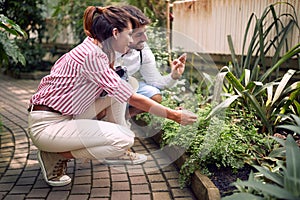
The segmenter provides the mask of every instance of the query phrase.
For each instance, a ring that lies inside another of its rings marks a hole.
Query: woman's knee
[[[134,137],[124,137],[120,138],[117,142],[116,140],[113,145],[114,146],[119,149],[126,150],[127,150],[133,146],[134,142]]]
[[[115,145],[119,147],[119,148],[126,149],[126,150],[131,147],[133,146],[134,142],[135,135],[134,132],[133,133],[130,129],[123,127],[122,126],[122,131],[119,133],[117,137],[118,137],[115,141]]]

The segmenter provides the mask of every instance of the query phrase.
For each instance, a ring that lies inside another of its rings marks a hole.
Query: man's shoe
[[[136,165],[145,163],[147,160],[147,156],[143,155],[145,154],[134,153],[130,151],[126,151],[124,154],[124,155],[114,158],[107,158],[103,160],[104,165],[105,164],[112,165],[122,165],[126,164],[131,165]]]
[[[45,181],[50,185],[53,186],[64,186],[70,183],[71,182],[71,178],[67,175],[66,176],[67,165],[68,159],[64,158],[63,156],[57,153],[48,152],[42,151],[38,151],[37,156]]]

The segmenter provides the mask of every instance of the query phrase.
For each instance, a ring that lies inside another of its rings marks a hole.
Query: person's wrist
[[[180,115],[179,117],[180,113],[178,111],[173,109],[167,108],[167,118],[174,121],[178,123],[180,123]]]
[[[177,75],[173,73],[171,73],[171,78],[174,80],[178,80],[181,76],[182,75]]]

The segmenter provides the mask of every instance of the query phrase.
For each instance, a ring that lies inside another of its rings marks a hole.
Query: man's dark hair
[[[138,22],[138,24],[133,24],[133,29],[138,28],[140,27],[138,26],[142,26],[147,25],[151,23],[151,20],[147,17],[145,15],[140,9],[134,6],[130,5],[126,5],[122,6],[123,9],[130,13],[133,17],[137,18]]]

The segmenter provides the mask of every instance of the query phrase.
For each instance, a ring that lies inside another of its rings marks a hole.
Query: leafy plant
[[[290,60],[299,57],[300,49],[300,44],[296,45],[289,50],[287,37],[295,26],[299,32],[298,21],[296,15],[295,8],[290,3],[284,2],[279,2],[270,5],[266,8],[261,16],[257,17],[254,12],[250,17],[244,36],[244,41],[242,49],[242,55],[239,63],[232,43],[231,36],[228,36],[228,41],[231,52],[232,60],[232,66],[224,68],[220,71],[226,73],[226,78],[230,84],[224,86],[228,93],[233,93],[240,96],[236,99],[227,99],[227,105],[235,101],[239,101],[246,105],[250,104],[256,112],[260,119],[263,123],[262,132],[266,132],[273,133],[274,126],[280,122],[282,115],[293,112],[299,108],[299,101],[298,97],[300,92],[300,82],[296,82],[291,84],[290,79],[297,71],[292,69],[288,70],[283,77],[278,75],[279,68]],[[275,11],[275,6],[285,5],[292,9],[292,13],[284,13],[278,16]],[[250,26],[254,20],[255,26],[249,45],[246,50],[246,42],[250,31]],[[271,37],[272,30],[277,34],[270,40],[266,40]],[[271,59],[270,65],[267,64],[268,55]],[[211,114],[212,115],[219,110],[218,106]],[[274,71],[277,75],[277,79],[273,81],[269,81],[275,78]],[[282,21],[288,19],[287,25]],[[282,52],[286,52],[282,56]],[[273,55],[270,54],[273,50]],[[244,55],[245,50],[247,53]],[[267,20],[272,20],[267,22]]]
[[[280,199],[295,200],[300,198],[300,159],[299,161],[300,150],[297,144],[291,135],[288,136],[285,142],[281,141],[277,139],[282,144],[284,148],[280,149],[280,151],[273,152],[269,155],[273,157],[275,154],[278,159],[278,156],[281,160],[277,162],[277,166],[273,168],[266,167],[262,166],[254,166],[257,170],[256,174],[251,173],[247,181],[238,181],[233,183],[237,188],[239,192],[234,193],[236,194],[222,198],[225,200],[244,199]]]
[[[13,39],[11,39],[11,36],[18,37],[18,36],[25,37],[26,39],[27,35],[26,32],[19,27],[21,26],[18,25],[13,21],[9,19],[1,13],[0,18],[0,31],[1,29],[0,36],[0,59],[3,61],[0,63],[0,67],[1,67],[8,64],[9,57],[13,59],[13,61],[17,63],[20,62],[24,66],[26,62],[25,58],[21,52],[19,48]]]
[[[235,170],[243,167],[245,163],[257,158],[255,154],[260,153],[265,154],[269,151],[264,146],[271,140],[263,134],[257,134],[257,127],[259,127],[260,123],[252,112],[244,108],[241,104],[239,109],[228,108],[224,111],[225,115],[219,115],[207,120],[207,117],[211,111],[212,106],[202,94],[207,94],[205,90],[210,90],[211,85],[203,86],[194,90],[192,84],[188,90],[182,91],[180,86],[164,92],[163,100],[162,104],[172,108],[181,107],[194,111],[198,116],[197,123],[190,126],[181,126],[169,120],[165,120],[157,119],[156,123],[160,123],[163,131],[162,140],[162,146],[166,145],[173,146],[178,146],[185,149],[188,156],[186,161],[181,168],[180,173],[180,182],[182,187],[189,183],[191,176],[196,170],[200,169],[202,173],[210,174],[208,166],[213,165],[219,167],[229,167]],[[153,127],[155,127],[155,117],[151,122]]]
[[[25,66],[23,66],[18,62],[9,62],[5,67],[11,71],[32,71],[36,70],[40,66],[44,66],[43,58],[46,51],[43,50],[42,46],[42,40],[44,36],[45,28],[45,19],[43,15],[44,0],[26,0],[22,1],[14,0],[4,0],[0,2],[1,12],[10,19],[20,26],[21,29],[25,31],[29,38],[16,38],[16,42],[24,56],[27,62]]]
[[[291,131],[293,133],[300,135],[300,117],[296,115],[292,114],[289,115],[291,116],[287,116],[285,120],[285,123],[287,124],[282,125],[278,125],[277,128],[280,129],[285,129]]]
[[[209,116],[210,117],[214,115],[219,112],[219,110],[235,102],[235,101],[239,101],[246,106],[251,106],[256,111],[257,115],[263,124],[262,132],[268,131],[271,135],[273,132],[274,126],[280,120],[280,115],[284,114],[288,112],[287,105],[298,104],[296,100],[296,96],[290,94],[298,94],[300,89],[300,82],[296,82],[291,85],[288,85],[288,82],[293,75],[295,74],[296,70],[290,70],[278,81],[280,82],[274,81],[263,84],[260,80],[248,82],[249,78],[252,74],[251,74],[250,70],[245,69],[243,76],[245,80],[245,85],[242,85],[243,81],[232,74],[228,67],[221,68],[221,74],[224,73],[226,78],[231,85],[228,87],[232,87],[232,91],[234,94],[239,96],[239,98],[230,98],[226,99],[223,103],[213,109]],[[218,81],[224,81],[219,79]]]
[[[103,1],[91,0],[82,1],[64,0],[59,0],[54,3],[53,4],[51,10],[52,8],[51,19],[53,19],[54,20],[55,28],[56,29],[54,35],[51,36],[50,40],[53,41],[58,37],[58,35],[62,33],[62,29],[67,28],[65,27],[70,27],[72,31],[72,37],[73,35],[75,41],[79,43],[79,42],[83,41],[86,36],[83,30],[83,17],[84,11],[87,7],[91,5],[96,6],[102,6],[113,5],[118,4],[122,2],[126,2],[127,1],[117,0],[107,0]]]
[[[228,41],[233,62],[229,67],[225,67],[220,70],[218,82],[223,81],[222,77],[226,77],[229,84],[224,83],[223,88],[227,95],[233,95],[222,103],[214,108],[208,117],[213,116],[221,110],[230,105],[238,102],[246,106],[251,110],[253,109],[263,124],[260,131],[272,134],[275,126],[280,122],[282,115],[293,112],[298,111],[299,105],[300,82],[291,83],[292,76],[298,72],[294,69],[290,69],[282,76],[278,75],[279,68],[290,60],[299,57],[300,49],[300,44],[296,45],[289,50],[287,38],[293,27],[297,27],[296,31],[299,31],[298,23],[294,7],[289,3],[284,2],[280,2],[269,5],[265,10],[259,18],[253,13],[250,17],[245,32],[241,58],[239,63],[229,34]],[[293,13],[284,13],[278,16],[275,11],[275,6],[284,5],[292,9]],[[250,31],[250,26],[254,21],[255,27],[248,47],[246,47]],[[271,61],[270,65],[267,64],[267,56],[271,57]],[[269,40],[273,31],[277,32],[275,36]],[[274,80],[274,72],[277,73],[277,79]],[[287,25],[282,21],[288,19]],[[271,56],[272,50],[275,53]],[[282,52],[286,53],[281,56]]]
[[[239,62],[235,52],[232,41],[231,36],[228,34],[228,42],[231,52],[233,68],[233,74],[238,77],[243,77],[245,69],[251,70],[254,72],[248,81],[257,81],[257,76],[262,75],[261,81],[264,82],[273,78],[272,74],[275,70],[278,74],[279,66],[286,62],[289,59],[296,55],[299,59],[299,49],[297,46],[287,53],[290,48],[288,40],[289,34],[295,26],[297,31],[299,31],[298,19],[297,18],[296,11],[293,5],[287,2],[277,2],[266,7],[261,16],[257,17],[253,12],[248,21],[244,35],[242,50],[242,54]],[[286,6],[287,9],[291,9],[292,13],[283,13],[278,16],[275,10],[275,6]],[[256,24],[254,30],[250,29],[252,23]],[[267,63],[268,58],[272,58],[270,64]],[[249,36],[250,40],[249,46],[245,46],[249,40]],[[281,58],[282,53],[286,55]],[[270,65],[272,69],[267,70]],[[250,36],[251,31],[254,33]],[[293,51],[298,48],[297,52]],[[275,32],[274,36],[271,35]]]
[[[149,15],[150,19],[157,21],[157,27],[165,27],[167,17],[166,14],[166,1],[154,0],[143,1],[139,0],[125,0],[129,3],[127,4],[133,5],[139,8],[143,11],[145,11],[147,15],[148,14],[147,11],[152,11],[150,12],[154,14]],[[170,3],[174,2],[174,0],[171,0]],[[151,17],[152,16],[154,17]]]

